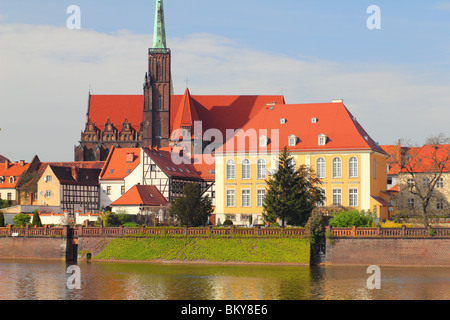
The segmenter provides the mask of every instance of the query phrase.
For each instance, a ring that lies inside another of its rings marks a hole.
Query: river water
[[[0,300],[450,300],[450,268],[380,267],[380,289],[368,289],[367,282],[369,276],[366,267],[319,267],[231,265],[190,265],[99,263],[78,263],[76,270],[68,272],[69,265],[63,262],[8,260],[0,260]]]

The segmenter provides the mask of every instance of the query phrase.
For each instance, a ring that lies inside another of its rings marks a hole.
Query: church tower
[[[156,0],[155,21],[153,39],[153,47],[149,49],[148,56],[149,67],[145,77],[144,88],[143,132],[143,147],[169,147],[170,133],[170,101],[172,92],[171,67],[171,51],[166,46],[166,41],[164,15],[163,0]]]

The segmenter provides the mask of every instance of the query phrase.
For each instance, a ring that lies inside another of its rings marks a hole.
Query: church
[[[283,96],[255,95],[238,95],[234,96],[220,95],[204,95],[200,96],[192,95],[188,88],[183,94],[175,95],[172,82],[171,59],[171,50],[167,48],[166,41],[163,0],[156,0],[153,46],[148,51],[148,70],[145,75],[143,87],[143,95],[89,95],[89,100],[85,128],[81,135],[81,139],[79,145],[75,147],[75,161],[105,161],[112,148],[170,148],[177,151],[180,147],[180,140],[186,141],[186,134],[193,133],[194,122],[200,122],[203,132],[209,129],[217,129],[226,137],[226,130],[236,130],[243,127],[251,118],[268,105],[285,103]],[[191,134],[191,141],[190,156],[201,153],[212,142],[202,134],[195,136]]]

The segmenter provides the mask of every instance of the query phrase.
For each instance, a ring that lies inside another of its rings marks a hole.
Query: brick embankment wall
[[[360,265],[369,266],[371,265],[386,266],[450,266],[450,239],[417,238],[407,239],[391,239],[337,238],[333,238],[326,248],[326,264],[331,265]]]
[[[8,237],[0,237],[0,258],[29,259],[33,259],[66,260],[67,246],[67,240],[63,238],[38,238]]]
[[[94,257],[98,255],[114,238],[96,237],[82,237],[78,238],[78,257],[81,258],[85,258],[86,253],[91,253],[92,257]]]

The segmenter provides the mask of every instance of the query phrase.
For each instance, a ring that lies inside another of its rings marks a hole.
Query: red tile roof
[[[248,122],[236,136],[216,151],[217,154],[229,150],[234,152],[239,151],[255,152],[262,151],[271,151],[279,143],[277,151],[282,150],[286,145],[290,152],[295,151],[321,150],[325,151],[336,150],[373,150],[382,154],[386,154],[367,133],[342,103],[320,103],[316,104],[303,104],[267,106]],[[239,145],[238,140],[253,132],[257,133],[256,138],[250,146],[250,140],[246,139],[245,145]],[[265,147],[259,147],[259,138],[262,134],[269,138],[269,144]],[[295,146],[288,146],[288,138],[291,134],[298,138]],[[327,135],[327,143],[323,146],[319,146],[318,141],[321,134]],[[278,131],[278,136],[272,134],[274,129]]]
[[[426,145],[419,147],[403,147],[403,149],[400,144],[398,145],[386,145],[380,146],[391,156],[388,160],[389,167],[388,174],[395,175],[399,174],[401,169],[399,164],[400,160],[401,149],[405,152],[406,151],[410,156],[410,162],[408,163],[410,170],[416,173],[425,172],[437,172],[436,164],[434,158],[439,162],[446,162],[443,172],[450,172],[450,145],[448,144],[438,145],[436,150],[435,146],[430,145]],[[403,168],[403,172],[407,172],[407,170]]]
[[[143,95],[90,95],[89,100],[88,117],[95,125],[99,129],[103,132],[105,124],[109,119],[113,125],[117,130],[121,131],[123,122],[127,119],[133,129],[139,131],[143,118]]]
[[[148,148],[143,148],[144,151],[154,162],[167,176],[180,179],[200,181],[202,177],[195,166],[191,164],[191,159],[184,157],[184,159],[179,165],[174,161],[172,157],[172,152],[170,148],[161,148],[157,150]]]
[[[151,186],[135,185],[128,191],[117,200],[110,205],[113,206],[135,206],[139,205],[154,206],[163,206],[169,203],[168,202],[155,186]]]
[[[16,187],[20,177],[21,177],[30,165],[29,163],[19,162],[11,163],[7,161],[0,164],[0,189],[11,189]],[[10,184],[10,177],[14,177],[14,182]]]
[[[284,104],[284,96],[245,96],[207,95],[203,96],[191,95],[188,90],[184,95],[171,95],[171,130],[184,123],[190,123],[189,118],[195,121],[196,118],[202,121],[204,131],[211,128],[219,129],[224,135],[226,129],[235,129],[240,128],[269,103]],[[95,125],[99,129],[103,132],[105,123],[110,120],[116,129],[120,131],[122,124],[126,119],[130,122],[133,129],[139,132],[139,127],[143,120],[143,95],[91,95],[89,99],[88,117]]]
[[[117,148],[113,147],[110,152],[103,168],[100,174],[100,180],[121,180],[128,176],[139,165],[140,161],[140,148]]]
[[[198,114],[192,98],[188,89],[186,89],[185,93],[181,101],[174,119],[174,123],[172,125],[172,138],[177,139],[182,136],[182,129],[185,127],[193,127],[195,121],[200,121]],[[203,134],[203,132],[200,133]]]

